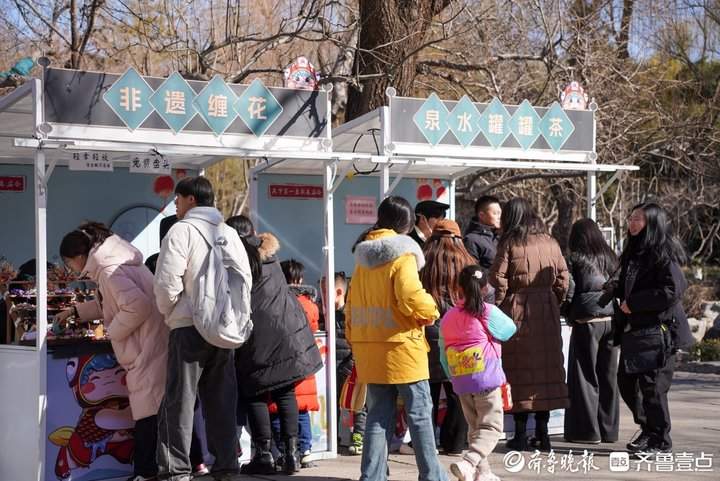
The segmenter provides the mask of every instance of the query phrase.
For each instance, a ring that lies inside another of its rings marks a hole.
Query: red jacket
[[[314,374],[313,374],[297,384],[295,389],[295,393],[299,411],[319,411],[320,408],[317,395],[317,386]],[[317,305],[306,295],[298,295],[297,298],[305,313],[311,330],[313,333],[317,332],[319,325],[319,310]],[[269,403],[269,410],[271,414],[277,414],[277,407],[275,403]]]

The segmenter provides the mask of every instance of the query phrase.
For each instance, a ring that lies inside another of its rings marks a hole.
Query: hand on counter
[[[51,331],[56,335],[60,334],[64,329],[68,318],[75,314],[73,309],[67,309],[60,312],[54,316],[51,328]]]

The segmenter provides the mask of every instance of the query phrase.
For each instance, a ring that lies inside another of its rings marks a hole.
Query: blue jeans
[[[298,418],[298,449],[301,454],[312,450],[312,431],[310,415],[308,411],[300,411]]]
[[[367,416],[361,465],[361,474],[360,481],[387,481],[387,467],[388,447],[394,431],[396,402],[398,394],[403,398],[417,464],[419,472],[419,481],[447,481],[447,474],[437,458],[432,415],[432,401],[428,381],[424,380],[415,383],[394,385],[376,384],[369,384],[367,395]]]
[[[308,411],[300,411],[298,415],[298,450],[301,455],[307,451],[312,451],[312,431],[310,415]],[[271,422],[273,437],[277,448],[280,452],[284,452],[284,446],[281,435],[280,423],[280,419],[278,415],[273,415]]]

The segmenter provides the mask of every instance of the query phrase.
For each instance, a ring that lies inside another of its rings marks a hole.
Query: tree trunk
[[[629,58],[629,39],[630,27],[635,1],[633,0],[623,0],[623,6],[620,31],[618,37],[618,54],[619,58],[625,59]]]
[[[353,67],[353,74],[359,76],[369,75],[373,77],[360,80],[360,88],[352,86],[349,91],[346,115],[346,122],[385,104],[385,89],[392,85],[400,95],[410,96],[416,70],[417,52],[425,41],[433,17],[439,13],[449,4],[451,0],[359,0],[361,24],[358,44]]]

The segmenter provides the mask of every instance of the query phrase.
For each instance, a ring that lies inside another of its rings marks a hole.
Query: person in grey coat
[[[609,303],[602,308],[598,303],[603,294],[603,287],[617,268],[618,259],[603,237],[596,223],[590,219],[580,219],[572,226],[569,242],[568,268],[571,274],[570,286],[563,309],[567,321],[572,327],[569,350],[568,373],[568,384],[570,407],[566,409],[565,417],[564,438],[570,442],[597,444],[601,442],[609,443],[618,441],[619,419],[619,400],[617,377],[619,350],[614,346],[612,324],[613,306]]]

